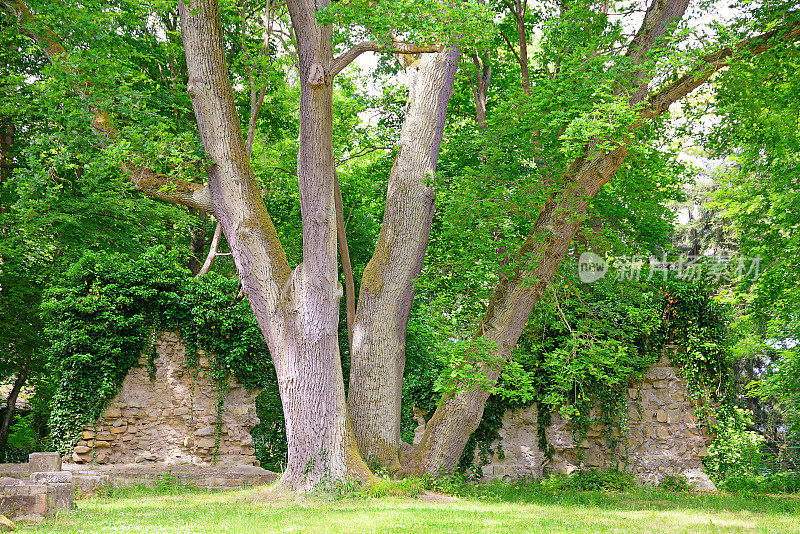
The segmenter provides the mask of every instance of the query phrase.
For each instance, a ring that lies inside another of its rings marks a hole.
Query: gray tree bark
[[[414,292],[414,282],[421,270],[430,232],[434,206],[434,191],[425,183],[435,173],[445,122],[447,105],[451,94],[460,49],[454,47],[435,54],[423,54],[405,66],[411,81],[408,104],[399,142],[398,153],[390,175],[384,218],[376,249],[363,274],[354,326],[348,403],[356,439],[362,454],[369,464],[378,464],[392,472],[399,471],[400,415],[405,354],[405,334]]]
[[[323,69],[332,59],[329,29],[317,24],[312,14],[321,6],[300,0],[288,3],[298,45],[301,88],[298,172],[303,230],[303,263],[291,271],[253,175],[239,123],[223,52],[219,9],[215,1],[202,0],[180,5],[181,25],[189,75],[188,86],[204,148],[214,162],[207,170],[214,212],[224,232],[248,299],[271,351],[276,370],[284,412],[289,452],[282,483],[292,488],[309,489],[324,479],[371,478],[354,442],[347,415],[337,337],[340,290],[337,277],[336,244],[336,221],[333,198],[332,113],[332,86]]]

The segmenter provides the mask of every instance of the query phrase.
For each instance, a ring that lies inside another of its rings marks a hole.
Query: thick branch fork
[[[334,58],[331,64],[329,75],[334,76],[340,72],[351,63],[360,55],[365,52],[387,52],[405,54],[438,53],[445,48],[441,45],[424,45],[397,41],[393,41],[388,44],[384,44],[372,41],[364,41],[355,45],[349,50]]]
[[[642,114],[643,119],[652,118],[666,111],[671,104],[687,95],[708,81],[712,75],[730,64],[737,56],[746,54],[757,55],[765,52],[772,48],[776,39],[787,42],[800,40],[800,21],[789,26],[781,27],[766,33],[741,41],[732,47],[728,47],[704,57],[696,68],[661,89],[647,98]]]

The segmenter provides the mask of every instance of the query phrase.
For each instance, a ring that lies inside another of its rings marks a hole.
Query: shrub
[[[590,491],[625,491],[631,489],[636,485],[632,475],[615,469],[604,470],[592,468],[590,469],[576,471],[568,475],[556,476],[546,480],[543,484],[550,489],[557,490]]]
[[[786,493],[796,493],[800,492],[800,473],[794,472],[784,472],[762,475],[755,475],[737,474],[729,476],[719,484],[718,488],[734,493],[767,493],[771,494]]]
[[[678,475],[667,475],[659,482],[658,487],[664,490],[672,492],[687,492],[693,489],[692,485],[685,477]]]
[[[758,475],[763,467],[763,460],[761,450],[764,438],[756,432],[747,430],[748,426],[752,426],[752,413],[737,407],[730,411],[721,415],[719,422],[715,425],[714,430],[716,437],[713,443],[708,447],[708,456],[705,461],[708,474],[718,485],[728,478],[733,477],[745,477]]]

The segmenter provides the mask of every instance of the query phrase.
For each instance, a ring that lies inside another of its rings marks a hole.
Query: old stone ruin
[[[27,467],[20,470],[3,471],[4,476],[0,477],[0,512],[6,518],[12,518],[15,522],[37,524],[44,518],[59,510],[72,510],[74,490],[83,488],[88,491],[107,482],[108,476],[100,474],[84,474],[63,470],[59,453],[43,452],[30,454],[28,464],[15,464]],[[5,528],[13,528],[13,524],[4,523]]]
[[[576,444],[570,424],[554,412],[545,430],[546,441],[552,447],[550,460],[538,446],[538,415],[536,406],[518,410],[510,410],[505,413],[499,439],[491,447],[494,452],[482,468],[483,480],[528,477],[542,477],[546,471],[553,474],[568,473],[580,467],[613,468],[612,460],[621,460],[620,468],[633,474],[640,483],[657,484],[667,475],[683,476],[699,490],[715,490],[713,484],[704,471],[702,460],[707,454],[707,447],[713,438],[703,430],[694,414],[693,405],[687,397],[687,383],[676,372],[669,359],[669,351],[679,350],[674,345],[666,348],[661,359],[649,368],[640,382],[629,384],[627,404],[628,436],[618,447],[623,449],[613,459],[604,426],[596,423],[590,429],[585,440]]]
[[[155,342],[156,357],[152,365],[147,354],[141,354],[138,365],[130,370],[117,395],[104,410],[99,420],[86,428],[67,460],[79,464],[146,464],[155,463],[171,465],[189,464],[202,465],[252,466],[258,464],[250,432],[259,421],[256,415],[255,401],[258,391],[248,391],[231,376],[227,384],[227,391],[221,392],[210,376],[211,363],[208,354],[198,351],[196,371],[188,366],[186,349],[178,334],[171,332],[159,332]],[[219,415],[217,408],[221,393],[225,397]],[[154,363],[155,376],[151,378]]]
[[[189,369],[185,347],[177,333],[160,332],[155,343],[154,380],[149,376],[153,369],[145,353],[126,377],[120,390],[97,422],[84,430],[81,439],[65,459],[74,464],[66,467],[76,472],[109,474],[114,484],[154,481],[168,466],[173,476],[202,487],[226,487],[266,483],[275,479],[275,473],[258,468],[250,432],[258,422],[255,410],[256,392],[249,392],[232,377],[228,382],[220,415],[217,410],[220,393],[209,375],[211,365],[208,354],[199,352],[197,369]],[[539,447],[537,407],[506,411],[498,440],[492,446],[493,453],[482,466],[483,480],[541,477],[546,473],[567,473],[580,467],[608,468],[623,460],[621,467],[635,475],[640,482],[657,483],[666,475],[682,475],[700,489],[711,490],[714,486],[703,471],[702,459],[712,438],[703,431],[694,414],[693,406],[686,395],[687,385],[670,363],[669,351],[678,347],[668,347],[660,360],[649,368],[640,382],[629,384],[627,409],[628,435],[613,458],[604,429],[599,423],[591,427],[585,440],[575,444],[570,424],[554,412],[545,430],[547,442],[552,448],[549,459]],[[424,431],[422,424],[416,433],[419,437]]]
[[[260,422],[256,416],[255,399],[259,392],[246,390],[242,384],[231,377],[222,392],[210,375],[211,365],[210,356],[201,350],[197,355],[197,370],[188,366],[186,346],[175,332],[159,332],[154,343],[155,357],[152,362],[147,354],[141,355],[137,366],[129,371],[118,393],[104,410],[96,423],[86,427],[71,453],[65,457],[65,468],[77,473],[107,475],[111,485],[156,484],[166,476],[177,483],[209,488],[221,488],[264,484],[273,482],[278,476],[271,471],[259,468],[250,431]],[[217,411],[220,398],[222,410]]]

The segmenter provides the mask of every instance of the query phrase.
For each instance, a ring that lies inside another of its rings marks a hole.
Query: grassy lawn
[[[185,491],[154,492],[133,489],[115,496],[80,500],[75,511],[59,515],[38,526],[24,529],[33,532],[98,532],[199,533],[298,532],[365,533],[369,532],[514,533],[530,532],[567,533],[627,532],[715,533],[727,532],[800,533],[800,501],[794,496],[750,496],[677,494],[643,489],[628,493],[609,494],[596,492],[548,492],[536,487],[496,484],[476,490],[470,497],[453,498],[435,495],[418,498],[389,497],[378,499],[358,497],[339,499],[321,497],[306,499],[263,497],[264,489],[217,492]]]

